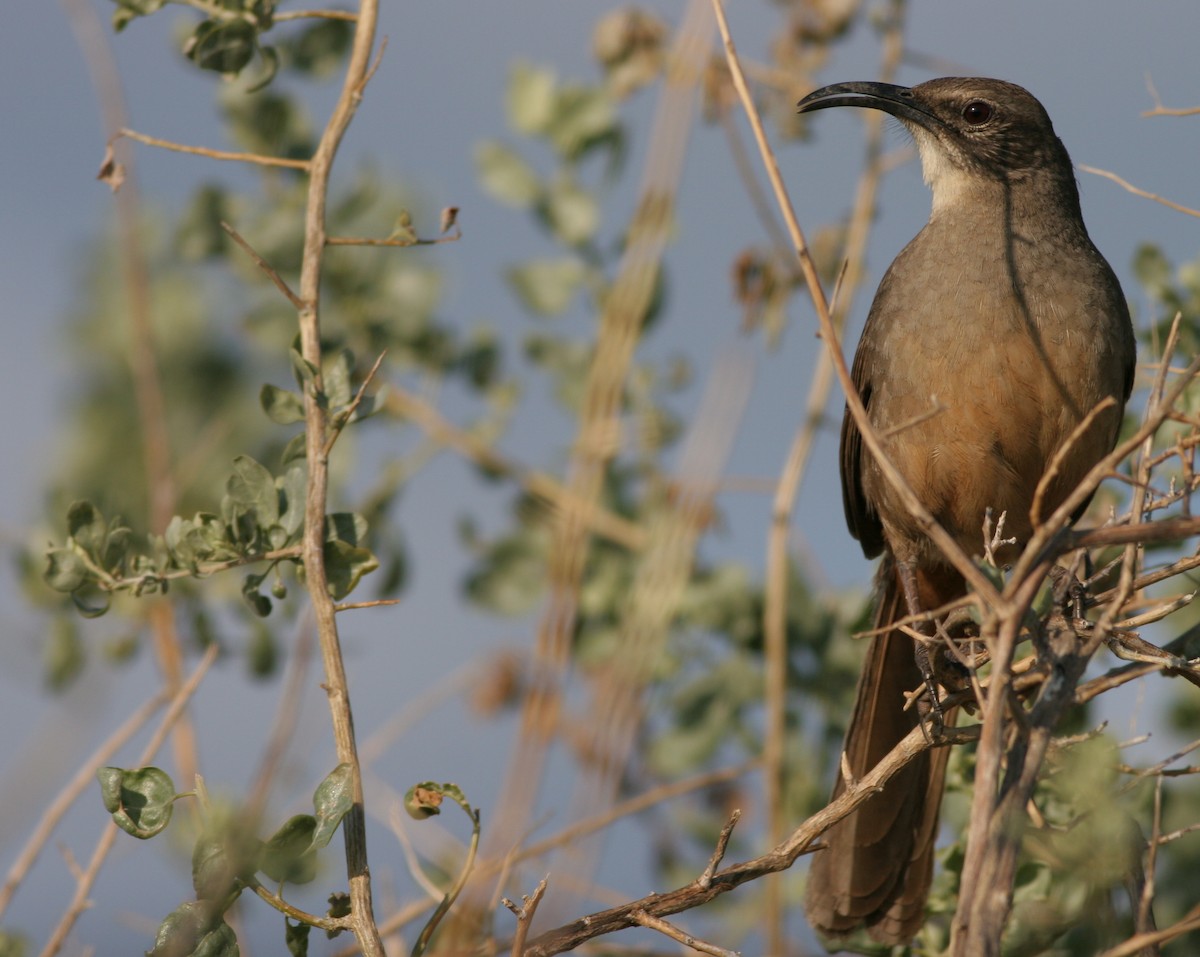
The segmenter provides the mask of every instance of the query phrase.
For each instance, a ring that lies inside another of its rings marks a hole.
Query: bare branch
[[[205,147],[186,145],[140,133],[128,128],[121,128],[116,136],[128,138],[147,145],[172,151],[202,156],[215,160],[241,162],[262,166],[294,169],[302,171],[310,171],[312,160],[301,160],[250,153],[231,151],[216,150]]]

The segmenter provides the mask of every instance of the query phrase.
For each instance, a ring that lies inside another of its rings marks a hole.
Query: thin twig
[[[1146,86],[1154,102],[1154,108],[1143,112],[1142,116],[1146,117],[1159,116],[1187,116],[1200,114],[1200,107],[1182,108],[1168,108],[1164,106],[1150,75],[1146,74]]]
[[[275,12],[273,18],[276,23],[308,18],[314,18],[354,22],[358,20],[358,15],[352,11],[334,10],[296,10]]]
[[[323,449],[324,458],[328,458],[337,440],[350,422],[365,398],[367,389],[374,379],[387,353],[386,350],[380,353],[361,383],[349,405],[335,416]]]
[[[538,906],[544,895],[548,885],[548,876],[545,876],[538,884],[531,895],[523,896],[523,905],[519,909],[507,898],[502,901],[517,917],[517,925],[513,940],[511,951],[512,957],[522,957],[529,929]]]
[[[1140,197],[1154,201],[1179,212],[1196,217],[1200,217],[1200,210],[1189,208],[1137,187],[1112,172],[1082,164],[1076,164],[1080,171],[1100,176],[1114,182],[1129,192]]]
[[[257,879],[251,879],[248,884],[258,897],[281,913],[293,920],[330,932],[345,930],[349,923],[349,918],[333,918],[310,913],[290,903],[265,887]]]
[[[750,773],[758,767],[759,762],[755,760],[733,767],[705,773],[659,787],[623,802],[590,820],[579,822],[545,839],[515,851],[511,851],[501,859],[486,859],[476,869],[481,878],[489,877],[519,862],[539,858],[557,848],[571,843],[580,837],[606,828],[615,821],[697,790],[736,779]],[[381,925],[383,933],[392,933],[418,917],[432,905],[423,901],[408,906],[387,918]],[[357,952],[357,948],[345,948],[334,957],[349,957]]]
[[[420,957],[425,953],[437,927],[456,901],[472,873],[479,842],[480,830],[479,811],[471,812],[473,823],[472,832],[465,861],[457,877],[421,931],[413,948],[412,957]]]
[[[283,294],[296,309],[303,308],[304,303],[290,288],[279,274],[230,224],[222,220],[220,224],[225,231],[251,258],[255,263]]]
[[[815,849],[814,844],[819,836],[871,798],[889,779],[932,745],[922,728],[914,729],[860,781],[806,821],[781,843],[765,854],[746,862],[732,865],[719,871],[703,887],[700,877],[685,886],[663,893],[656,893],[602,912],[592,914],[539,935],[526,948],[526,957],[546,957],[574,949],[588,940],[639,924],[633,915],[640,910],[654,917],[663,917],[699,906],[745,883],[789,868],[798,857]],[[978,740],[979,726],[947,729],[938,745]],[[947,698],[947,706],[957,706],[966,696]]]
[[[394,598],[392,599],[380,599],[357,602],[349,602],[339,603],[335,605],[335,612],[340,612],[370,608],[390,606],[401,604],[405,599]]]
[[[659,932],[693,950],[716,957],[739,957],[737,952],[726,949],[699,939],[668,922],[660,918],[654,917],[642,910],[635,910],[631,916],[633,921],[642,926]]]
[[[151,533],[163,535],[177,508],[178,492],[160,360],[151,286],[150,268],[144,244],[141,201],[132,155],[125,164],[124,187],[114,196],[120,238],[119,255],[127,306],[123,311],[128,324],[126,350],[134,391],[142,451],[142,465],[148,497],[146,520]],[[98,92],[105,130],[110,132],[108,150],[113,151],[114,131],[126,126],[127,112],[119,71],[111,44],[94,5],[78,0],[66,0],[65,5]],[[147,608],[149,631],[157,665],[172,692],[182,684],[185,664],[172,602],[155,602]],[[187,714],[176,724],[171,738],[177,770],[188,779],[198,771],[198,752],[194,727]]]
[[[776,488],[767,545],[764,615],[765,654],[764,703],[766,714],[764,738],[764,801],[766,808],[768,841],[774,845],[783,835],[785,824],[783,792],[786,723],[788,554],[787,543],[791,515],[827,404],[833,381],[832,351],[823,348],[819,353],[805,405],[805,415],[790,448]],[[832,326],[840,332],[861,279],[882,169],[884,115],[869,111],[865,167],[859,183],[847,237],[844,282],[839,284]],[[784,928],[783,881],[773,876],[765,881],[765,921],[768,953],[785,952]],[[902,5],[894,2],[884,39],[880,78],[886,82],[893,79],[902,55]],[[737,59],[730,45],[728,58]]]
[[[700,886],[706,888],[711,885],[712,879],[725,855],[730,838],[734,829],[741,817],[741,809],[735,809],[720,833],[714,850],[700,878]]]
[[[581,411],[565,484],[572,500],[583,505],[554,512],[547,572],[549,594],[539,619],[534,652],[540,684],[524,697],[515,752],[509,763],[489,835],[490,855],[502,855],[515,834],[523,833],[538,802],[549,745],[559,730],[563,677],[569,666],[580,595],[591,537],[587,516],[600,499],[610,463],[619,450],[621,408],[629,372],[657,286],[662,261],[674,222],[674,202],[679,188],[689,132],[693,125],[696,84],[710,51],[711,19],[705,15],[703,0],[691,0],[679,26],[667,60],[669,66],[651,126],[644,177],[612,285],[601,303],[596,337],[582,392]]]
[[[62,818],[83,792],[94,782],[96,770],[109,762],[112,756],[132,738],[171,696],[165,691],[161,691],[145,702],[82,762],[74,776],[45,809],[13,863],[0,890],[0,918],[2,918],[16,890],[29,871]]]
[[[52,957],[59,952],[78,918],[89,906],[89,895],[101,868],[120,830],[111,819],[105,826],[86,867],[77,880],[74,894],[64,914],[50,935],[39,957]],[[159,726],[138,759],[137,766],[142,767],[149,765],[167,737],[176,721],[182,716],[188,703],[217,657],[220,648],[214,643],[201,659],[191,676],[177,689]]]
[[[252,153],[216,150],[205,147],[192,146],[142,134],[128,128],[121,128],[116,135],[137,141],[143,144],[172,151],[203,156],[214,160],[241,162],[262,166],[288,168],[303,171],[310,171],[313,161],[274,157]]]
[[[460,241],[462,237],[461,230],[457,229],[452,234],[431,239],[413,238],[380,238],[358,237],[327,237],[326,245],[333,246],[395,247],[431,246]]]
[[[633,551],[638,551],[645,546],[646,532],[636,523],[604,508],[599,502],[583,500],[569,488],[546,473],[531,470],[507,458],[478,436],[451,423],[432,405],[395,384],[389,387],[386,404],[394,413],[415,423],[436,443],[447,446],[491,472],[512,476],[531,494],[557,510],[570,513],[587,524],[591,531]]]
[[[326,246],[326,208],[331,171],[338,148],[361,101],[370,65],[379,9],[379,0],[361,0],[353,43],[340,94],[310,162],[306,164],[309,174],[299,295],[302,305],[298,311],[301,355],[313,371],[313,382],[304,392],[306,462],[309,474],[306,489],[303,553],[306,584],[317,629],[338,761],[349,766],[352,807],[342,821],[353,932],[365,957],[385,957],[383,944],[375,921],[367,851],[362,771],[357,755],[350,696],[337,625],[335,604],[330,594],[324,552],[329,473],[327,447],[328,412],[319,398],[323,389],[321,329],[318,309],[323,259]]]

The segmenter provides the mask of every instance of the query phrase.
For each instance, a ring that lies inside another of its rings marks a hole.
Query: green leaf
[[[518,208],[531,206],[541,194],[541,186],[534,170],[527,162],[506,146],[494,140],[485,140],[477,146],[475,154],[476,170],[485,191],[498,201]]]
[[[296,393],[282,389],[270,384],[264,384],[260,392],[260,403],[264,411],[271,420],[277,424],[285,425],[303,421],[305,416],[302,399]]]
[[[1135,275],[1151,296],[1160,297],[1165,289],[1169,288],[1172,278],[1172,267],[1160,248],[1148,243],[1142,243],[1136,250],[1132,264]]]
[[[184,54],[200,68],[226,74],[237,74],[250,62],[257,47],[257,30],[255,25],[245,20],[235,19],[226,21],[208,20],[201,22],[185,44],[183,50]]]
[[[300,923],[294,924],[285,917],[285,943],[290,957],[307,957],[310,932],[312,928],[310,924]]]
[[[287,444],[281,456],[281,464],[288,465],[299,460],[303,460],[306,456],[306,435],[302,432],[291,439]]]
[[[576,159],[594,144],[607,142],[614,136],[616,129],[616,115],[614,100],[603,88],[575,86],[563,88],[557,99],[555,113],[547,131],[553,144],[564,158]]]
[[[103,617],[111,607],[111,596],[104,593],[97,593],[88,589],[80,589],[71,593],[71,599],[72,603],[81,616],[88,619]],[[99,603],[95,604],[84,595],[84,591],[92,591],[91,599],[99,598]]]
[[[11,930],[0,929],[0,957],[24,957],[31,952],[31,942],[19,933]]]
[[[262,69],[259,76],[247,88],[246,92],[250,94],[258,92],[268,86],[275,77],[279,69],[280,63],[278,51],[273,47],[268,45],[262,45],[257,48],[262,62]]]
[[[273,474],[250,456],[240,455],[234,461],[234,471],[226,485],[227,494],[239,511],[254,511],[259,525],[269,527],[279,520],[279,498]]]
[[[223,913],[213,901],[200,900],[185,902],[162,921],[157,932],[153,949],[147,952],[146,957],[239,957],[239,950],[235,933],[223,919]]]
[[[526,308],[535,314],[548,317],[560,315],[567,308],[585,280],[587,271],[583,263],[574,258],[533,260],[508,270],[506,277],[511,287]]]
[[[307,471],[302,465],[291,465],[282,477],[281,489],[284,505],[283,511],[278,521],[290,539],[298,534],[303,527],[306,501]]]
[[[262,624],[255,628],[247,650],[247,664],[250,674],[258,680],[268,678],[275,673],[279,658],[279,652],[274,634],[270,629]],[[279,599],[285,596],[275,595]],[[265,600],[265,596],[258,596]]]
[[[404,808],[410,816],[418,821],[441,814],[441,807],[444,797],[440,785],[434,782],[423,782],[412,787],[404,794]]]
[[[432,781],[425,781],[413,786],[405,793],[404,802],[406,811],[414,818],[419,820],[440,814],[442,804],[445,798],[449,798],[460,806],[470,817],[475,818],[476,814],[459,786],[451,782],[440,783]]]
[[[351,593],[363,576],[377,569],[380,563],[369,549],[354,546],[342,540],[334,540],[325,542],[324,551],[329,594],[336,600],[341,600]]]
[[[324,779],[314,792],[313,803],[316,814],[317,826],[312,838],[313,847],[318,849],[327,845],[343,819],[353,806],[353,782],[351,765],[342,762]]]
[[[116,0],[118,9],[113,13],[113,27],[116,32],[120,32],[135,18],[152,14],[164,6],[167,0]]]
[[[349,405],[353,398],[352,376],[354,369],[354,356],[349,350],[341,349],[326,357],[322,361],[323,385],[329,408],[336,409]]]
[[[155,836],[169,824],[176,792],[170,776],[156,766],[134,770],[111,767],[98,769],[97,775],[104,805],[120,828],[135,837],[145,839]]]
[[[313,815],[294,815],[266,842],[259,864],[260,869],[277,883],[301,884],[310,882],[316,877],[316,856],[312,845],[317,823]]]
[[[368,524],[364,516],[359,513],[339,512],[326,515],[325,537],[329,541],[339,540],[345,543],[357,546],[365,542],[368,531]]]
[[[234,838],[227,830],[217,827],[205,829],[198,838],[193,848],[192,859],[192,882],[197,898],[204,900],[222,900],[238,888],[240,866],[237,861],[230,859],[229,849]]]
[[[290,63],[293,68],[319,79],[331,76],[342,66],[342,62],[349,50],[353,37],[353,28],[349,22],[341,20],[323,20],[303,30],[284,44],[290,55]]]
[[[510,125],[523,134],[539,134],[545,131],[553,120],[556,103],[556,81],[552,71],[535,67],[526,62],[518,62],[512,67],[506,99],[506,104]]]
[[[566,244],[576,246],[592,239],[600,223],[599,207],[595,197],[568,177],[559,177],[543,197],[543,212],[556,237]]]
[[[76,501],[69,506],[67,518],[69,537],[86,552],[98,559],[102,556],[107,536],[107,524],[100,513],[88,501]]]
[[[230,238],[220,223],[230,218],[227,206],[227,194],[223,188],[210,184],[202,187],[194,194],[182,216],[175,234],[175,243],[182,257],[191,261],[201,261],[222,255],[229,248]]]
[[[300,351],[298,341],[289,351],[289,356],[297,385],[304,389],[311,387],[315,380],[316,370],[312,363],[305,359]]]
[[[43,578],[50,587],[61,592],[73,592],[87,581],[89,572],[85,561],[72,548],[52,548],[47,553],[48,563]]]
[[[86,659],[84,647],[79,635],[75,620],[66,615],[57,615],[51,625],[50,637],[44,652],[46,683],[52,691],[59,691],[70,685],[83,669]]]
[[[242,586],[242,596],[250,605],[255,614],[262,618],[268,617],[273,607],[270,599],[260,593],[259,589],[263,580],[264,575],[253,573],[246,577]]]

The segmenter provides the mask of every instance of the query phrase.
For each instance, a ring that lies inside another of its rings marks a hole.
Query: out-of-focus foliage
[[[108,658],[122,662],[136,652],[145,632],[146,599],[178,601],[192,651],[216,642],[241,652],[254,675],[273,674],[283,627],[298,605],[284,568],[298,576],[305,479],[302,396],[314,388],[314,372],[296,351],[296,309],[230,237],[226,222],[293,288],[301,262],[307,181],[295,170],[272,168],[246,193],[217,178],[199,185],[176,219],[147,213],[141,236],[174,483],[171,522],[153,529],[139,409],[129,359],[133,343],[121,249],[106,236],[88,259],[69,338],[79,372],[38,543],[23,559],[30,595],[53,614],[46,645],[47,682],[57,689],[79,678],[93,643],[85,617],[109,612]],[[519,395],[536,379],[566,421],[580,418],[596,337],[570,318],[599,316],[612,293],[628,234],[611,213],[641,131],[629,120],[640,93],[660,83],[670,66],[670,27],[652,13],[621,8],[601,14],[591,42],[598,69],[585,80],[517,59],[501,99],[508,130],[483,136],[474,153],[479,182],[494,200],[528,217],[543,241],[537,255],[500,264],[513,299],[532,320],[513,359],[498,331],[441,314],[442,277],[425,249],[329,248],[322,278],[322,393],[338,434],[333,478],[337,497],[353,504],[325,517],[330,587],[337,599],[374,580],[379,597],[399,595],[415,557],[406,553],[399,500],[424,459],[419,451],[395,453],[369,478],[358,466],[355,441],[369,429],[407,429],[368,372],[383,352],[388,381],[466,397],[474,419],[463,431],[489,440],[501,432]],[[622,789],[641,792],[722,762],[762,756],[765,586],[745,565],[700,550],[650,664],[646,712]],[[1008,953],[1096,953],[1130,918],[1112,894],[1131,870],[1133,841],[1150,802],[1147,784],[1126,792],[1110,737],[1097,736],[1056,753],[1038,799],[1041,821],[1027,830]],[[196,13],[180,51],[197,67],[231,80],[218,95],[229,138],[240,149],[294,160],[311,157],[317,134],[295,90],[341,70],[353,31],[345,20],[280,22],[274,0],[185,0]],[[342,765],[315,790],[313,814],[294,814],[265,838],[240,808],[208,802],[191,860],[195,897],[166,916],[151,953],[238,953],[226,912],[261,872],[274,882],[305,883],[317,877],[316,860],[353,804]],[[788,579],[785,799],[788,819],[797,822],[824,804],[853,693],[861,650],[849,635],[869,627],[863,599],[825,594],[795,565]],[[622,386],[620,416],[629,437],[608,463],[599,504],[608,512],[646,530],[675,514],[669,460],[685,427],[672,402],[691,382],[690,355],[634,362]],[[482,613],[528,616],[546,598],[554,516],[541,497],[515,490],[502,522],[463,509],[459,537],[474,559],[462,592]],[[782,4],[759,95],[778,132],[796,138],[809,132],[793,108],[841,41],[894,15],[898,4],[865,9],[859,0],[796,0]],[[589,546],[571,639],[575,673],[585,682],[603,674],[621,654],[619,633],[642,567],[635,550],[597,536]],[[367,167],[342,177],[327,209],[330,236],[417,239],[447,230],[384,173]],[[647,814],[663,880],[692,881],[731,810],[759,800],[728,784]],[[743,308],[746,329],[778,337],[797,280],[788,255],[752,246],[733,265],[732,300]],[[169,825],[176,792],[161,770],[106,768],[100,773],[104,805],[126,831],[147,839]],[[958,837],[946,848],[918,948],[940,953],[957,892],[972,754],[955,749],[944,818]],[[1146,246],[1134,265],[1155,310],[1155,336],[1178,310],[1184,314],[1182,351],[1200,349],[1200,263],[1174,269],[1159,250]],[[1177,916],[1195,901],[1195,853],[1165,855],[1159,897]],[[477,705],[490,716],[516,703],[539,680],[510,655]],[[408,813],[427,818],[447,796],[481,823],[457,785],[424,782],[405,795]],[[732,106],[724,62],[714,59],[703,81],[704,117],[716,124]],[[814,254],[829,279],[844,255],[845,229],[837,223],[812,233]],[[671,283],[663,267],[640,331],[672,321]],[[713,912],[751,934],[759,918],[758,899],[730,897]],[[1195,823],[1190,790],[1172,788],[1164,801],[1166,828]],[[159,10],[165,0],[116,0],[116,29]],[[288,952],[306,953],[308,925],[288,925]],[[344,917],[348,900],[335,892],[328,915]],[[1195,722],[1195,707],[1180,706],[1180,727]]]
[[[143,429],[130,361],[132,332],[122,249],[106,236],[89,258],[67,340],[80,369],[53,483],[47,487],[48,520],[39,542],[56,541],[47,565],[41,543],[22,558],[29,595],[40,604],[55,607],[39,578],[73,597],[76,610],[101,614],[112,605],[129,626],[104,649],[109,660],[126,660],[139,644],[144,606],[113,593],[155,593],[169,584],[184,609],[197,647],[211,641],[215,616],[240,618],[248,664],[258,674],[273,667],[275,638],[252,621],[278,603],[290,614],[280,560],[269,560],[234,582],[220,575],[198,587],[178,572],[204,573],[296,547],[302,529],[304,476],[301,390],[307,388],[306,370],[294,348],[295,310],[221,225],[231,224],[284,279],[294,284],[300,263],[307,180],[293,170],[263,169],[260,190],[243,194],[217,179],[200,185],[173,224],[156,217],[144,225],[141,242],[172,471],[175,518],[166,529],[150,529]],[[370,366],[386,351],[389,376],[453,383],[484,401],[480,421],[499,427],[512,403],[513,385],[504,379],[496,335],[482,325],[463,333],[437,313],[442,281],[427,253],[340,247],[328,250],[323,282],[325,401],[348,451],[361,422],[376,412],[377,385],[358,398]],[[330,76],[346,52],[351,29],[343,20],[277,27],[282,72],[269,90],[255,92],[242,83],[220,93],[227,129],[238,148],[273,156],[307,158],[316,146],[313,125],[284,81]],[[390,515],[404,484],[419,467],[399,462],[366,491],[356,519],[329,516],[331,587],[340,598],[368,572],[381,565],[380,596],[394,596],[405,583],[408,562],[403,537]],[[340,180],[328,208],[330,235],[388,237],[404,222],[436,235],[438,225],[408,211],[414,199],[368,167]],[[71,619],[75,613],[59,604],[46,654],[48,684],[60,688],[80,674],[90,646]],[[335,457],[334,481],[351,479],[354,469]],[[153,12],[156,4],[121,4],[120,11]],[[91,541],[97,528],[109,536],[105,543]],[[363,540],[367,526],[376,528],[369,546]]]

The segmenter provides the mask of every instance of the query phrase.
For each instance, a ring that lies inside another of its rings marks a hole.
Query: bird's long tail
[[[887,782],[883,789],[823,835],[827,848],[815,854],[808,879],[805,908],[812,927],[835,939],[865,926],[873,940],[892,945],[909,943],[923,924],[925,903],[929,892],[948,748],[926,749]],[[896,629],[871,638],[844,744],[847,763],[855,779],[863,777],[920,722],[916,706],[904,711],[905,695],[923,684],[915,659],[913,639]],[[881,565],[875,627],[883,628],[907,615],[907,607],[891,557]],[[842,794],[845,784],[840,772],[832,797]]]

